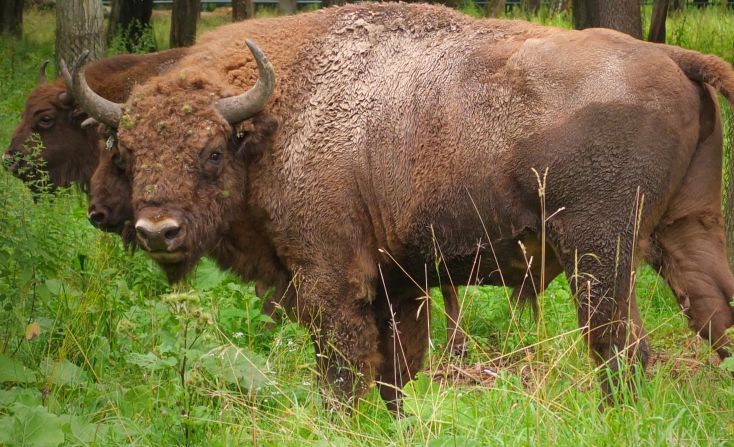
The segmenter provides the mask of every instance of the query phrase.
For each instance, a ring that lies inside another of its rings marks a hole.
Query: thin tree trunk
[[[233,22],[254,18],[254,0],[232,0],[233,16]]]
[[[584,29],[598,26],[599,21],[598,14],[598,6],[596,0],[572,0],[572,11],[573,25],[575,29]]]
[[[286,15],[295,14],[297,9],[297,5],[296,0],[278,0],[278,11],[279,15]]]
[[[18,38],[22,38],[23,0],[2,0],[2,4],[0,6],[0,34],[12,36]]]
[[[115,37],[119,37],[123,40],[125,48],[128,52],[151,52],[156,50],[154,39],[143,43],[142,38],[146,30],[150,25],[150,19],[152,14],[153,4],[153,0],[112,0],[107,32],[107,44],[109,45]]]
[[[730,117],[728,122],[726,139],[724,140],[729,142],[728,150],[729,154],[727,166],[728,176],[725,187],[724,219],[726,242],[726,248],[728,261],[730,268],[734,269],[734,153],[734,139],[734,117]]]
[[[686,4],[686,0],[671,0],[670,3],[670,8],[668,9],[672,10],[679,11],[684,9]]]
[[[174,0],[171,18],[170,47],[183,47],[193,45],[195,41],[196,35],[197,20],[199,15],[201,0]]]
[[[89,50],[88,62],[101,59],[105,54],[104,20],[102,4],[100,0],[65,0],[56,2],[56,64],[63,58],[70,67],[85,50]]]
[[[524,11],[526,15],[530,17],[535,16],[538,12],[540,7],[541,1],[539,0],[522,0],[522,6]]]
[[[651,21],[648,37],[648,41],[652,42],[665,43],[666,35],[666,22],[669,0],[654,0]]]
[[[598,1],[600,24],[601,27],[608,28],[623,32],[632,36],[638,39],[642,39],[642,28],[640,4],[640,0],[620,0],[616,1]]]
[[[613,1],[603,0],[573,0],[573,20],[575,29],[583,29],[593,27],[601,27],[613,29],[630,35],[641,40],[642,36],[641,13],[639,0],[617,0]]]
[[[486,17],[499,17],[504,15],[505,5],[505,0],[488,0],[486,8]]]

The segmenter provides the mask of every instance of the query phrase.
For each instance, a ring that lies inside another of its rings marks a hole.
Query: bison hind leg
[[[726,258],[723,227],[720,215],[711,216],[701,215],[682,218],[665,227],[656,230],[653,237],[660,252],[660,257],[654,263],[671,288],[688,320],[689,327],[704,339],[708,340],[722,359],[732,354],[731,341],[725,332],[734,325],[734,310],[731,303],[734,292],[734,280]]]
[[[457,288],[449,284],[441,286],[441,291],[443,296],[445,311],[447,322],[447,343],[450,349],[451,354],[460,357],[466,356],[466,336],[460,325],[460,318],[461,312]]]
[[[601,387],[606,404],[614,404],[621,391],[630,390],[634,396],[636,380],[640,372],[644,372],[649,356],[649,345],[637,307],[634,285],[631,280],[636,263],[634,262],[632,236],[628,234],[616,234],[612,231],[600,230],[571,234],[567,232],[554,234],[553,245],[559,248],[559,254],[577,305],[577,315],[580,327],[590,349],[591,358],[599,365]],[[598,227],[612,229],[624,226],[607,226]],[[588,218],[582,221],[590,222]]]

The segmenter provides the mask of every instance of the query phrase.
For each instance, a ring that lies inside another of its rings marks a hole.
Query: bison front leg
[[[638,311],[632,278],[632,270],[635,266],[631,241],[612,236],[599,237],[600,233],[593,233],[593,240],[561,241],[563,262],[577,305],[578,320],[591,352],[592,358],[601,366],[600,377],[602,390],[607,403],[613,404],[613,391],[622,383],[633,385],[632,377],[635,371],[644,371],[649,355],[648,341]]]
[[[410,380],[414,379],[416,374],[421,368],[424,356],[428,346],[428,338],[430,303],[426,297],[422,296],[420,291],[411,287],[403,291],[389,291],[379,294],[375,306],[377,315],[379,332],[379,348],[383,361],[377,377],[380,393],[382,397],[391,411],[399,414],[402,389]]]
[[[372,302],[373,294],[367,293],[365,288],[354,288],[352,284],[345,282],[342,275],[323,276],[313,275],[303,272],[300,280],[295,281],[298,285],[294,299],[296,304],[295,312],[300,323],[306,326],[311,334],[316,353],[321,382],[326,389],[326,398],[331,400],[335,407],[352,406],[372,382],[382,359],[378,352],[378,334]]]

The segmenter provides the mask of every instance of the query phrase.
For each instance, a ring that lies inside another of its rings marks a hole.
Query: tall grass
[[[437,290],[432,291],[431,345],[424,372],[406,388],[405,418],[394,420],[374,389],[351,415],[330,413],[322,406],[309,337],[298,325],[284,322],[269,330],[252,287],[204,262],[188,283],[169,288],[158,268],[142,253],[125,253],[116,237],[96,232],[85,220],[86,199],[74,190],[39,197],[35,202],[24,185],[3,170],[0,178],[0,445],[365,445],[473,446],[477,445],[730,445],[734,436],[734,383],[707,346],[691,334],[671,292],[648,267],[639,274],[637,293],[645,325],[650,334],[654,356],[637,401],[620,394],[620,404],[603,412],[597,410],[601,395],[579,330],[568,285],[562,276],[551,284],[542,298],[543,327],[511,306],[506,289],[491,287],[461,287],[462,324],[470,336],[468,358],[458,359],[448,355],[442,298]],[[53,55],[53,15],[34,11],[26,16],[23,41],[0,40],[0,147],[6,147],[28,92],[34,87],[38,64]],[[691,10],[669,18],[668,36],[671,41],[733,60],[734,25],[731,12]],[[153,30],[159,48],[164,48],[168,33],[168,17],[156,14]],[[225,15],[204,15],[201,30],[229,21]],[[569,27],[568,17],[545,15],[532,20]]]

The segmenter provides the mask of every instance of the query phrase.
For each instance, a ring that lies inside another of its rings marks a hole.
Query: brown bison
[[[125,174],[126,164],[120,157],[118,152],[103,150],[100,154],[98,166],[90,181],[89,198],[90,202],[88,214],[92,222],[100,229],[120,234],[125,246],[135,246],[135,232],[133,224],[132,196],[130,182]],[[513,300],[521,305],[530,304],[534,314],[536,306],[535,299],[539,291],[540,277],[539,263],[530,266],[533,274],[529,280],[524,273],[528,270],[527,262],[518,260],[506,269],[503,284],[514,287]],[[441,288],[444,297],[445,311],[447,319],[447,339],[451,353],[462,357],[466,352],[465,335],[459,324],[460,314],[459,300],[455,286],[446,283]],[[235,262],[236,252],[231,254],[225,251],[215,249],[211,254],[221,267],[233,271],[246,280],[256,280],[256,296],[265,298],[271,284],[267,283],[253,272],[248,260]],[[286,298],[288,290],[290,274],[281,266],[282,271],[277,280],[275,289],[264,304],[263,313],[272,317],[277,317],[277,306],[287,307],[291,305]],[[562,271],[557,263],[551,260],[548,264],[545,285]],[[528,257],[539,256],[540,252],[537,246],[528,245]],[[265,251],[263,257],[268,258],[273,254]],[[256,255],[248,258],[257,260],[260,258]],[[253,245],[249,244],[249,249],[253,250]]]
[[[11,162],[10,170],[34,188],[39,180],[47,174],[53,188],[70,186],[74,182],[85,190],[98,162],[98,142],[100,138],[96,126],[83,125],[89,116],[77,106],[61,78],[54,82],[47,82],[45,71],[47,63],[43,63],[39,71],[38,85],[29,95],[21,120],[14,132],[10,144],[3,157]],[[122,55],[108,58],[88,66],[87,75],[91,86],[104,97],[114,101],[125,101],[134,84],[153,76],[163,73],[175,64],[186,52],[182,48],[146,55]],[[33,164],[27,162],[34,156],[28,152],[37,144],[30,140],[33,133],[39,135],[42,150]]]
[[[71,89],[89,115],[117,129],[115,152],[130,179],[137,240],[174,282],[187,274],[203,254],[214,253],[275,284],[285,271],[292,273],[295,314],[310,329],[324,378],[342,399],[357,396],[376,378],[383,397],[391,403],[420,366],[428,343],[426,288],[440,283],[499,282],[497,271],[516,265],[519,239],[533,242],[545,260],[557,259],[567,276],[578,305],[578,318],[595,360],[606,366],[600,378],[607,397],[624,361],[646,363],[649,349],[634,297],[634,272],[643,259],[658,267],[689,315],[692,329],[710,340],[721,356],[729,355],[730,343],[724,332],[734,321],[729,301],[734,292],[734,279],[726,263],[720,205],[722,142],[720,119],[714,88],[734,100],[734,76],[730,66],[717,58],[669,46],[649,44],[609,30],[568,31],[515,21],[475,20],[445,8],[423,5],[377,4],[331,8],[313,13],[222,27],[191,48],[176,70],[135,87],[125,106],[100,99],[87,85],[77,63]],[[241,41],[246,37],[260,43],[263,52],[250,42],[251,57]]]

